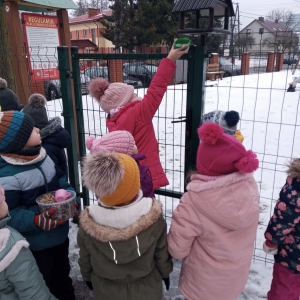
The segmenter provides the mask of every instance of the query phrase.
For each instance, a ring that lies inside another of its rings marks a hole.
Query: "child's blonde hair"
[[[290,163],[287,164],[287,168],[288,168],[286,172],[287,172],[288,176],[294,178],[300,177],[300,160],[299,158],[295,158],[291,160]]]

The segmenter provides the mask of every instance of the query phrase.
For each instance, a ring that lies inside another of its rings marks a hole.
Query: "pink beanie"
[[[94,153],[100,151],[98,150],[109,151],[117,151],[115,152],[126,154],[130,156],[132,155],[135,144],[135,142],[133,136],[128,131],[124,131],[118,130],[119,131],[114,131],[109,133],[98,139],[92,136],[88,137],[86,141],[86,146],[89,151],[90,149],[90,153]]]
[[[197,154],[197,169],[200,174],[211,176],[217,176],[229,174],[234,172],[251,173],[257,169],[259,165],[259,162],[255,153],[250,150],[246,151],[245,147],[237,140],[233,137],[227,134],[225,134],[223,128],[217,124],[209,122],[202,125],[197,131],[201,140]]]
[[[123,83],[109,83],[106,79],[102,78],[98,78],[91,81],[88,88],[90,95],[96,99],[100,106],[106,113],[110,113],[111,110],[122,106],[131,101],[133,97],[134,91],[134,87]]]
[[[4,201],[5,199],[5,195],[3,187],[0,185],[0,207],[1,205]]]

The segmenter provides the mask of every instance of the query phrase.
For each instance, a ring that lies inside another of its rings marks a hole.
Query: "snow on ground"
[[[216,85],[206,88],[206,97],[204,112],[215,110],[237,110],[241,117],[240,128],[245,138],[244,144],[246,148],[251,149],[259,155],[260,167],[255,176],[260,192],[260,207],[261,211],[254,256],[247,284],[243,293],[238,299],[256,300],[265,299],[272,277],[272,257],[267,257],[262,250],[263,235],[278,196],[279,191],[285,181],[284,164],[292,157],[300,157],[300,142],[297,138],[300,132],[298,113],[300,96],[299,89],[294,93],[287,93],[286,89],[292,77],[290,70],[274,73],[258,74],[228,78],[212,83]],[[178,191],[183,191],[183,184],[185,123],[170,123],[185,115],[186,84],[169,87],[158,112],[153,121],[159,143],[161,161],[166,171],[170,184],[167,188]],[[89,96],[83,96],[83,101],[86,135],[95,135],[100,136],[106,133],[105,115]],[[76,241],[77,225],[71,223],[70,236],[70,258],[72,266],[71,275],[74,281],[78,300],[86,300],[93,299],[92,295],[82,282],[82,279],[77,262],[78,256],[78,248]],[[169,300],[183,299],[178,290],[177,286],[180,270],[180,262],[176,260],[171,278],[171,287],[169,292],[164,291],[163,299]],[[160,196],[159,199],[163,202],[166,219],[169,225],[172,212],[178,204],[178,200]],[[61,100],[48,102],[48,111],[50,116],[61,115]],[[137,94],[142,97],[144,93],[144,89],[138,89]],[[298,70],[295,75],[300,77],[300,73]]]

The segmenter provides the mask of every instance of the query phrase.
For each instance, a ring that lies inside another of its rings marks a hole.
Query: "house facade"
[[[254,20],[242,30],[238,34],[241,40],[246,44],[246,48],[247,52],[252,53],[266,53],[274,51],[275,52],[288,52],[295,40],[295,36],[293,32],[286,27],[285,25],[278,22],[272,22],[264,19],[264,17],[259,17],[258,19]]]
[[[84,15],[77,17],[69,19],[70,33],[72,46],[77,46],[79,50],[79,53],[109,53],[113,52],[114,46],[112,42],[104,38],[102,34],[104,31],[104,27],[100,22],[104,15],[110,16],[112,12],[111,10],[106,10],[101,12],[100,9],[88,9],[88,13]]]

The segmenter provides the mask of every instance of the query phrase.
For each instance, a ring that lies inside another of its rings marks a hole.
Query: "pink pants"
[[[273,278],[270,291],[268,293],[268,300],[300,300],[300,274],[296,274],[291,271],[286,267],[280,264],[275,262],[273,270]]]

